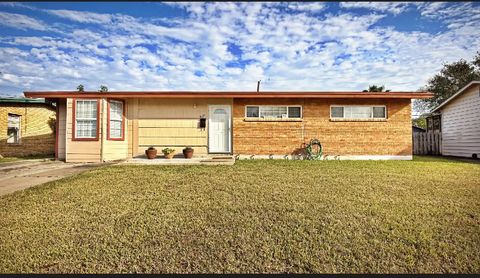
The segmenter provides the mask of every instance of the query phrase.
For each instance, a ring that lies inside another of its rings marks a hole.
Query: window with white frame
[[[109,105],[109,138],[114,139],[119,139],[123,138],[123,107],[124,105],[122,101],[109,100]]]
[[[331,106],[330,117],[333,119],[386,119],[387,114],[386,113],[386,106],[343,106],[335,105]]]
[[[302,106],[246,106],[246,110],[245,115],[246,118],[253,118],[274,119],[298,118],[302,118]]]
[[[20,126],[21,120],[21,116],[13,114],[8,114],[7,133],[7,143],[10,144],[19,144],[20,142],[21,131]]]
[[[98,112],[98,100],[76,100],[75,109],[75,137],[78,138],[94,139],[97,138],[97,126],[98,118],[97,120]]]

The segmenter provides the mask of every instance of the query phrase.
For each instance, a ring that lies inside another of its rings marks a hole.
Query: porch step
[[[233,165],[235,162],[235,160],[233,156],[217,156],[215,157],[211,157],[207,159],[204,159],[200,161],[201,164],[216,165]]]
[[[215,156],[211,157],[211,159],[234,159],[234,157],[232,156]]]

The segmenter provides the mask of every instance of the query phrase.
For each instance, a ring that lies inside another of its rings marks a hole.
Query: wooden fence
[[[417,155],[442,155],[441,145],[442,139],[441,132],[435,131],[429,131],[427,132],[423,132],[413,133],[413,154]]]

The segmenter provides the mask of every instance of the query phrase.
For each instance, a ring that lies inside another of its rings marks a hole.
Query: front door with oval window
[[[209,153],[231,153],[231,107],[227,105],[210,105],[209,108],[209,118],[208,137],[208,141]]]

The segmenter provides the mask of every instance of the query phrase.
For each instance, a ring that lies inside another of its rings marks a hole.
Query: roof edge
[[[441,108],[446,105],[455,98],[462,93],[468,89],[473,85],[480,84],[480,80],[476,80],[472,81],[462,88],[456,93],[454,94],[431,111],[431,113],[438,111]]]
[[[97,98],[106,97],[129,98],[219,98],[308,98],[411,98],[429,98],[434,95],[429,92],[370,92],[348,91],[263,91],[259,92],[253,91],[112,91],[108,92],[88,91],[84,92],[72,91],[25,91],[24,96],[31,98],[41,97],[46,98],[69,98],[84,97]]]
[[[45,104],[49,105],[51,104],[44,99],[42,99],[34,98],[36,99],[30,98],[12,97],[0,97],[0,103],[19,103],[38,104]]]

